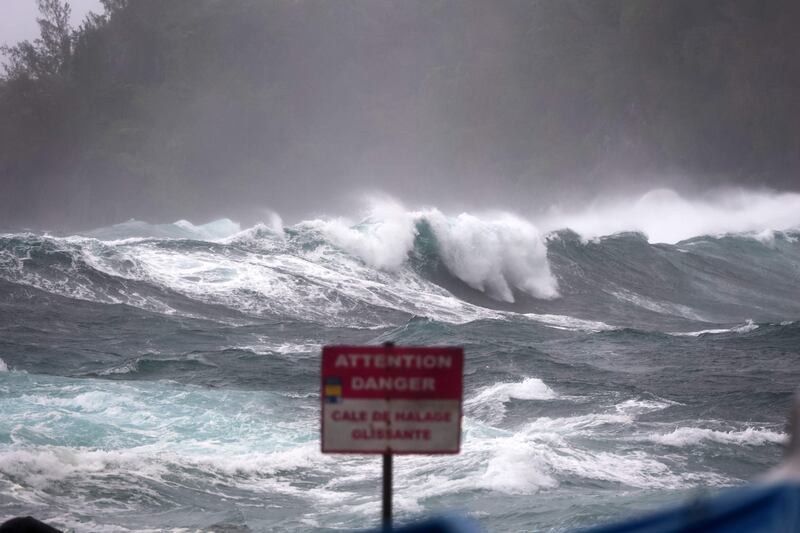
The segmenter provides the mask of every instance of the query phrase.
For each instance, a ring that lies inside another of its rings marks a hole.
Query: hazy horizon
[[[352,1],[322,6],[312,2],[248,4],[211,2],[118,2],[109,18],[82,32],[54,75],[66,89],[55,96],[42,80],[42,101],[8,95],[7,154],[0,153],[0,226],[73,230],[104,226],[133,218],[154,223],[222,218],[254,222],[263,210],[275,210],[288,222],[318,216],[351,215],[364,196],[389,195],[413,209],[431,205],[446,212],[508,210],[533,219],[552,209],[577,211],[595,202],[633,202],[654,189],[671,189],[689,200],[730,188],[800,191],[800,130],[791,119],[797,105],[787,95],[800,84],[791,34],[785,26],[794,5],[715,0],[702,6],[679,0],[660,10],[637,2],[445,2],[441,4]],[[7,18],[21,34],[0,26],[0,40],[33,36],[22,21],[35,25],[34,2],[13,1]],[[72,27],[100,2],[73,2]],[[44,113],[36,122],[23,117]]]

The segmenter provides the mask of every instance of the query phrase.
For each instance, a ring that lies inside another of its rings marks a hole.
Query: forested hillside
[[[508,190],[553,195],[556,191],[586,195],[614,176],[703,176],[705,183],[799,184],[800,134],[800,3],[795,0],[507,0],[488,2],[484,0],[104,0],[105,13],[70,29],[65,5],[58,0],[41,0],[41,38],[6,49],[6,71],[0,82],[0,227],[17,220],[30,225],[99,225],[132,217],[169,220],[238,207],[270,206],[280,210],[316,206],[339,191],[372,183],[389,190],[406,175],[430,176],[414,195],[436,194],[444,180],[456,179],[465,186],[495,179]]]

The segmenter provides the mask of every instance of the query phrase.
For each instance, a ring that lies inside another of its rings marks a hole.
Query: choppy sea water
[[[790,231],[698,236],[672,244],[652,244],[640,233],[620,233],[589,239],[567,230],[544,234],[517,218],[446,217],[432,210],[355,223],[317,219],[286,228],[259,226],[243,230],[226,219],[208,225],[127,223],[74,236],[10,232],[0,236],[0,517],[28,514],[77,531],[167,530],[302,531],[361,528],[376,524],[380,509],[380,457],[322,455],[319,451],[319,359],[322,344],[350,344],[464,345],[466,357],[462,454],[455,456],[403,456],[395,459],[395,508],[398,521],[441,510],[461,510],[494,531],[563,531],[618,518],[751,480],[781,461],[786,417],[800,372],[800,234]]]

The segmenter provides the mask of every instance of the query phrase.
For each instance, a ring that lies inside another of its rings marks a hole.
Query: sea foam
[[[750,427],[739,431],[732,430],[724,431],[693,427],[679,427],[669,433],[662,434],[656,433],[647,436],[650,441],[660,444],[677,447],[697,445],[705,441],[710,441],[725,444],[749,445],[756,446],[771,443],[781,443],[786,441],[786,435],[775,431]]]
[[[738,189],[722,190],[708,193],[702,197],[686,198],[672,190],[660,189],[651,191],[637,198],[627,198],[616,200],[599,200],[587,207],[580,208],[552,209],[549,215],[540,220],[541,226],[549,231],[567,228],[572,229],[587,239],[628,231],[638,231],[644,233],[653,243],[674,243],[694,237],[705,235],[746,234],[763,241],[770,241],[773,237],[771,230],[788,230],[800,227],[800,193],[783,193]]]
[[[519,382],[502,382],[483,388],[475,395],[465,400],[465,407],[467,411],[477,416],[486,418],[491,421],[499,421],[505,416],[506,408],[505,404],[513,399],[522,400],[550,400],[559,397],[554,391],[540,379],[532,377],[527,377]]]
[[[563,315],[547,314],[525,313],[522,316],[533,321],[544,324],[555,329],[574,331],[598,332],[605,331],[611,331],[619,328],[600,321],[587,320]]]
[[[742,334],[751,332],[759,328],[759,325],[754,323],[753,320],[748,320],[744,323],[730,328],[723,328],[709,329],[687,332],[674,332],[669,334],[676,336],[686,336],[697,337],[703,335],[713,335],[729,333],[735,333]]]
[[[464,213],[451,218],[434,209],[412,212],[393,202],[384,202],[373,206],[369,216],[359,223],[344,219],[319,220],[305,222],[300,225],[320,230],[334,243],[378,269],[397,270],[403,266],[414,246],[418,222],[425,222],[430,225],[437,240],[441,259],[450,272],[472,288],[485,292],[491,297],[501,301],[514,302],[514,290],[518,290],[539,298],[551,299],[558,296],[557,282],[551,272],[542,235],[530,222],[507,213],[483,218]]]
[[[538,298],[551,299],[559,296],[557,281],[551,272],[543,237],[531,223],[510,214],[506,214],[484,219],[464,213],[454,218],[447,218],[437,211],[430,211],[422,215],[431,225],[441,248],[442,259],[452,273],[473,288],[483,291],[496,299],[508,302],[514,302],[513,290],[517,289]]]

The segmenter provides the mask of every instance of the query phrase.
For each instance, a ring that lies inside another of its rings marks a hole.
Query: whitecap
[[[639,414],[662,410],[673,405],[681,405],[677,402],[661,399],[644,400],[642,399],[629,399],[615,406],[615,409],[619,412],[630,414]]]
[[[476,485],[483,488],[507,494],[532,494],[542,489],[553,488],[557,487],[559,483],[550,471],[550,466],[543,458],[538,446],[526,440],[517,438],[500,439],[494,447],[485,469],[476,481]]]
[[[493,299],[509,302],[514,302],[514,290],[518,290],[539,298],[551,299],[559,296],[557,282],[550,269],[544,240],[538,229],[528,221],[507,213],[481,217],[465,213],[450,217],[435,209],[408,211],[395,201],[372,202],[370,215],[359,223],[344,218],[303,221],[297,228],[313,229],[321,232],[335,245],[360,258],[371,267],[392,272],[398,271],[405,265],[418,234],[417,223],[422,222],[429,224],[436,238],[440,257],[449,272],[472,288],[484,292]]]
[[[559,296],[557,281],[551,272],[543,236],[532,223],[508,213],[504,213],[493,217],[481,218],[465,213],[449,219],[433,209],[422,213],[422,217],[430,224],[438,241],[442,259],[450,272],[471,287],[484,292],[494,299],[514,303],[513,289],[517,289],[538,298],[551,299]]]
[[[138,365],[139,363],[137,359],[133,359],[124,363],[121,365],[101,370],[97,372],[98,375],[107,376],[107,375],[124,374],[135,372],[138,370]]]
[[[743,430],[737,431],[733,430],[725,431],[694,427],[679,427],[669,433],[654,433],[647,436],[647,440],[664,445],[678,447],[696,445],[706,441],[711,441],[719,443],[757,446],[772,443],[780,443],[785,442],[787,437],[785,434],[766,429],[749,427]]]
[[[581,319],[564,315],[527,313],[520,315],[531,320],[542,323],[550,327],[557,329],[573,331],[598,332],[615,330],[619,328],[600,321]]]
[[[755,330],[760,327],[750,319],[744,324],[731,329],[737,333],[747,333]]]
[[[625,289],[619,289],[605,292],[620,300],[657,313],[678,316],[691,320],[707,322],[707,320],[690,307],[680,304],[662,301],[657,301]]]
[[[343,218],[307,221],[299,225],[319,230],[327,236],[334,244],[359,257],[372,267],[390,271],[397,271],[403,266],[414,244],[414,240],[417,234],[414,215],[395,202],[384,202],[379,205],[374,205],[372,215],[360,223],[356,224]]]
[[[483,388],[475,395],[465,401],[465,407],[470,413],[488,418],[493,421],[499,421],[504,417],[506,409],[505,404],[513,399],[526,400],[550,400],[558,397],[557,393],[553,390],[540,379],[526,376],[521,382],[502,382]]]
[[[750,318],[743,324],[727,328],[710,329],[688,332],[671,332],[670,335],[677,336],[690,336],[695,337],[703,335],[712,335],[728,333],[737,333],[741,334],[753,331],[759,328],[759,325],[754,323]]]
[[[617,412],[619,413],[596,413],[566,417],[541,417],[527,424],[523,431],[530,435],[548,434],[567,435],[572,436],[580,434],[594,434],[598,428],[604,428],[615,429],[633,424],[636,417],[636,413]]]
[[[773,230],[788,230],[800,227],[800,194],[792,192],[779,193],[765,190],[730,189],[712,191],[701,197],[688,198],[668,189],[651,190],[638,198],[624,198],[599,200],[585,208],[568,210],[554,210],[540,222],[542,227],[548,231],[570,228],[586,239],[629,231],[638,231],[644,233],[652,243],[674,243],[694,237],[733,234],[748,235],[768,243],[775,238]]]

